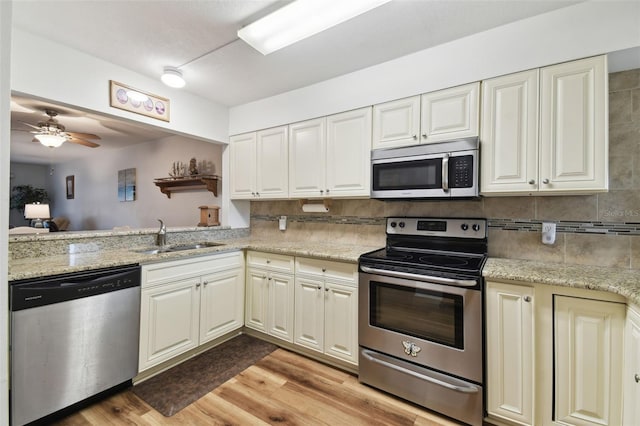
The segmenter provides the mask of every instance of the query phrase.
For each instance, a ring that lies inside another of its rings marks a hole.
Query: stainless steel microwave
[[[416,198],[420,199],[437,198],[443,199],[458,198],[471,198],[479,196],[478,168],[479,146],[479,141],[477,137],[442,142],[425,144],[396,148],[372,150],[371,198],[380,199],[405,199]]]

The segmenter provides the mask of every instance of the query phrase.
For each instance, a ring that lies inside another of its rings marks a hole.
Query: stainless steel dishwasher
[[[11,321],[10,376],[11,418],[13,426],[22,425],[43,418],[92,397],[128,385],[137,373],[140,300],[140,266],[128,266],[118,268],[57,276],[27,281],[13,281],[10,286]]]

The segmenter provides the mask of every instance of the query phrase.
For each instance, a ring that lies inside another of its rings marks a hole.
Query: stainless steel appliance
[[[487,257],[486,219],[409,218],[391,217],[387,219],[385,248],[362,255],[359,260],[359,377],[360,381],[471,425],[481,425],[484,414],[483,382],[483,282],[481,271]]]
[[[371,170],[372,180],[371,197],[379,199],[438,198],[471,198],[479,196],[478,167],[479,139],[475,137],[444,142],[424,144],[398,148],[372,150]]]
[[[11,419],[14,426],[21,425],[37,420],[105,391],[129,384],[137,373],[140,303],[140,268],[135,266],[52,277],[29,281],[14,281],[10,287],[11,320],[10,377]]]

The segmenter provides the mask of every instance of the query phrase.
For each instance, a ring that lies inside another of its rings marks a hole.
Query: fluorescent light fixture
[[[61,135],[51,134],[39,134],[34,137],[43,145],[48,147],[55,148],[60,146],[66,141],[65,137]]]
[[[311,36],[389,2],[391,0],[297,0],[259,20],[239,30],[237,34],[242,39],[264,55],[271,53],[303,39]]]
[[[168,67],[164,67],[164,71],[161,77],[161,81],[165,84],[170,87],[176,88],[180,88],[184,87],[186,83],[182,75],[182,72],[176,68],[167,66]]]

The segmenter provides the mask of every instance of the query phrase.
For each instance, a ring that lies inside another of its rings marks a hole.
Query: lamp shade
[[[48,204],[43,204],[36,203],[32,204],[25,204],[25,219],[46,219],[50,217],[50,210]]]
[[[53,134],[40,134],[34,136],[42,145],[53,148],[61,146],[66,140],[64,136]]]

